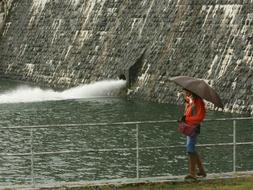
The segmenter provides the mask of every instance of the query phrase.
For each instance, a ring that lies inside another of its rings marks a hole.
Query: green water
[[[34,152],[33,164],[34,168],[34,179],[36,184],[52,183],[62,181],[83,181],[105,179],[136,178],[136,125],[110,125],[98,126],[94,125],[88,126],[71,127],[66,126],[54,127],[55,124],[105,123],[133,121],[141,121],[176,120],[180,114],[178,106],[169,104],[160,104],[137,101],[114,97],[103,97],[99,98],[68,99],[25,103],[0,103],[0,110],[0,186],[31,183],[31,156],[25,154],[31,152],[31,129],[3,129],[3,127],[37,125],[53,125],[46,128],[33,129],[33,142],[32,148]],[[185,137],[177,133],[177,123],[139,124],[139,177],[150,177],[174,175],[183,175],[187,173],[187,155],[185,151]],[[229,172],[233,170],[233,146],[210,146],[208,147],[199,147],[199,151],[203,156],[208,173],[219,172]],[[233,142],[233,121],[204,122],[198,144],[229,143]],[[253,170],[253,150],[252,145],[237,145],[237,170],[241,171],[248,170]],[[253,141],[252,129],[253,121],[238,121],[237,126],[237,140],[241,142],[248,141]],[[17,88],[21,83],[9,81],[0,81],[0,95]],[[226,117],[241,117],[227,113],[208,111],[206,119]],[[52,153],[70,150],[77,151],[73,153]],[[31,98],[31,93],[17,95]],[[14,156],[8,156],[7,154],[21,154]],[[177,145],[180,147],[168,147]],[[41,152],[46,154],[36,154]]]

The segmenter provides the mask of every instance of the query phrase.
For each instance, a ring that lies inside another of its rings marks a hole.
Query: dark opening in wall
[[[140,57],[136,60],[136,61],[129,69],[129,87],[132,87],[137,81],[139,75],[141,75],[140,73],[143,66],[144,61],[144,57],[146,50],[144,50]]]
[[[119,77],[120,80],[126,80],[126,76],[124,74],[120,74]]]

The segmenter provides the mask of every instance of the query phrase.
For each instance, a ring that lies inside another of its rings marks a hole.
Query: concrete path
[[[184,176],[167,176],[163,177],[159,177],[141,178],[138,179],[134,178],[126,178],[110,180],[102,180],[90,181],[68,182],[62,182],[50,184],[40,184],[32,186],[33,185],[19,186],[0,186],[0,190],[35,190],[44,189],[42,190],[49,189],[58,189],[62,190],[66,189],[70,190],[71,188],[99,186],[118,186],[131,184],[146,183],[152,183],[173,182],[183,182],[184,180]],[[222,173],[208,174],[206,178],[199,178],[199,180],[204,180],[225,179],[242,177],[253,176],[253,171],[249,171],[245,172],[238,172],[234,173],[232,172],[226,173]]]

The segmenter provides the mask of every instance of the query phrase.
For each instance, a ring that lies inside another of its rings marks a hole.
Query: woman
[[[205,105],[202,99],[198,96],[189,90],[183,89],[184,91],[185,103],[185,111],[184,115],[181,120],[185,122],[187,124],[197,126],[195,130],[195,134],[191,136],[187,136],[187,144],[186,146],[189,157],[189,173],[185,178],[185,180],[197,181],[196,176],[197,175],[202,177],[206,177],[206,173],[199,155],[196,150],[196,148],[197,138],[200,132],[200,123],[204,120],[205,114]],[[197,165],[199,170],[197,174],[196,173],[196,167]]]

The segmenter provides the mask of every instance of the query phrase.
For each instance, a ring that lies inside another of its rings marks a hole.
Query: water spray
[[[94,83],[82,85],[75,87],[59,92],[60,91],[48,90],[42,89],[37,87],[21,86],[13,90],[4,92],[0,94],[0,103],[10,103],[31,102],[35,102],[48,101],[57,100],[78,99],[100,97],[116,96],[114,95],[127,85],[125,80],[106,80],[104,81],[99,81]]]

